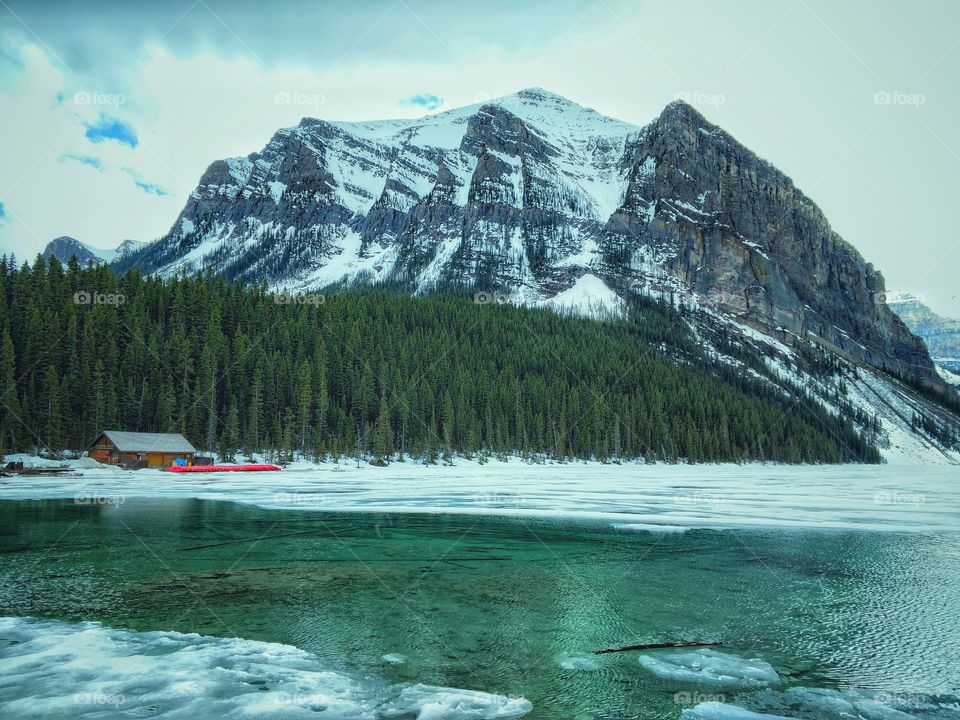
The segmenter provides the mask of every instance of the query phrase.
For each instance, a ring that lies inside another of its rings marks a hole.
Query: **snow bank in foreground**
[[[413,716],[421,720],[489,720],[522,716],[532,709],[530,701],[481,692],[423,685],[390,685],[383,680],[331,670],[309,653],[288,645],[169,632],[140,633],[104,627],[94,622],[75,623],[0,617],[0,702],[7,717],[29,718],[160,717],[167,719],[274,718],[314,718],[364,720]]]
[[[660,677],[679,682],[731,687],[760,687],[777,683],[780,677],[771,665],[759,658],[744,658],[706,648],[701,649],[667,652],[658,652],[640,656],[639,661],[641,666]]]

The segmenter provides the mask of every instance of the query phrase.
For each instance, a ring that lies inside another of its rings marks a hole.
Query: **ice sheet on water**
[[[682,720],[794,720],[787,717],[753,712],[737,706],[720,702],[707,702],[682,710]]]
[[[883,692],[872,692],[857,690],[837,690],[824,688],[792,687],[781,693],[773,693],[766,699],[765,708],[772,708],[776,711],[784,711],[805,716],[814,716],[823,720],[847,720],[852,717],[867,720],[912,720],[913,715],[896,708],[897,704],[909,708],[914,712],[922,709],[923,701],[919,695],[906,695]],[[932,702],[927,708],[929,710],[938,707]]]
[[[67,461],[81,476],[24,476],[5,478],[0,485],[1,499],[72,498],[82,491],[87,497],[162,498],[190,498],[247,503],[267,508],[325,511],[434,512],[599,519],[660,533],[669,528],[732,528],[787,527],[957,533],[957,509],[960,499],[955,467],[927,467],[908,472],[897,466],[648,465],[584,463],[525,465],[519,462],[457,460],[454,466],[428,467],[416,462],[392,463],[389,467],[316,465],[302,460],[281,472],[192,474],[175,478],[158,470],[125,471],[112,466],[80,467],[80,461]],[[490,497],[507,496],[511,502],[491,502]]]
[[[480,692],[416,684],[404,687],[397,698],[381,708],[381,717],[389,718],[415,716],[420,720],[484,720],[488,718],[510,718],[523,716],[532,709],[531,703],[524,698],[511,698]]]
[[[956,697],[948,696],[935,697],[924,695],[850,689],[840,690],[826,688],[792,687],[782,692],[767,688],[744,701],[755,711],[736,705],[718,702],[705,702],[682,711],[683,720],[783,720],[787,718],[806,720],[945,720],[957,717]]]
[[[489,720],[518,717],[533,709],[528,700],[475,691],[420,685],[390,685],[383,679],[338,671],[325,665],[316,656],[292,646],[233,638],[220,638],[172,632],[137,632],[108,628],[93,622],[77,623],[9,617],[0,619],[0,703],[7,717],[29,718],[160,717],[165,719],[278,718],[324,718],[328,720],[374,720],[402,716],[428,720]]]
[[[640,664],[646,669],[660,677],[683,682],[699,683],[720,686],[743,687],[760,687],[778,682],[779,676],[771,665],[759,658],[746,658],[705,648],[700,649],[666,652],[644,655],[639,658]]]

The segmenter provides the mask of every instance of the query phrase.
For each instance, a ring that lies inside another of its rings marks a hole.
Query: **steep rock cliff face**
[[[796,334],[810,334],[856,358],[905,375],[930,375],[930,361],[922,344],[884,304],[884,278],[832,229],[820,209],[783,174],[681,102],[668,106],[636,146],[630,183],[624,203],[607,225],[611,273],[622,266],[623,249],[650,248],[666,270],[707,303],[763,325],[784,328]]]
[[[820,210],[787,177],[681,101],[670,104],[649,126],[639,127],[611,119],[548,92],[533,88],[495,101],[408,121],[349,123],[305,119],[297,127],[278,131],[261,153],[212,163],[169,233],[135,257],[117,265],[164,273],[210,267],[224,276],[264,280],[276,287],[311,290],[344,283],[394,280],[421,294],[445,283],[501,292],[518,302],[538,302],[571,288],[589,274],[617,292],[677,292],[755,325],[808,336],[861,361],[914,378],[939,382],[924,346],[884,304],[884,278],[832,230]]]

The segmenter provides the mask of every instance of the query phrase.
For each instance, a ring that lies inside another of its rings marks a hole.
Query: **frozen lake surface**
[[[368,466],[294,465],[283,472],[176,474],[145,470],[132,473],[79,460],[81,477],[0,477],[0,499],[76,498],[79,502],[102,503],[137,497],[196,498],[242,502],[264,507],[328,511],[436,512],[607,519],[621,525],[675,531],[687,528],[784,527],[952,532],[960,529],[960,466],[880,465],[871,466],[679,465],[524,464],[518,461],[481,464],[459,460],[455,466],[425,466],[408,462],[381,468]]]

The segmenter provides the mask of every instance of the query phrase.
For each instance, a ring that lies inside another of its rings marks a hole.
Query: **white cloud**
[[[960,51],[949,52],[955,9],[922,16],[890,6],[877,21],[877,34],[861,33],[862,16],[854,7],[812,1],[817,17],[804,4],[755,2],[735,14],[719,5],[701,4],[693,14],[684,3],[569,2],[548,10],[511,10],[514,4],[500,3],[496,14],[414,1],[395,6],[364,36],[364,16],[372,23],[384,10],[342,11],[288,4],[262,18],[254,5],[222,22],[197,5],[162,43],[147,51],[127,36],[142,10],[81,11],[69,34],[57,13],[20,14],[48,41],[61,58],[87,57],[82,78],[70,74],[33,36],[22,35],[15,46],[0,38],[0,158],[0,200],[7,212],[0,230],[0,248],[27,257],[56,235],[69,234],[93,245],[115,245],[125,238],[150,239],[167,232],[206,166],[213,160],[260,150],[278,128],[294,125],[304,116],[350,120],[420,115],[423,109],[399,101],[426,92],[442,97],[447,109],[531,87],[540,86],[612,116],[641,125],[678,94],[724,98],[724,103],[700,107],[704,114],[791,176],[823,209],[835,227],[885,274],[891,287],[923,287],[941,311],[960,315],[952,269],[960,249],[949,213],[932,209],[949,207],[959,148],[953,139],[953,119],[960,107],[955,86]],[[133,126],[140,142],[135,150],[109,141],[92,146],[82,127],[105,110]],[[883,87],[924,94],[927,103],[916,109],[874,105],[873,94]],[[151,37],[169,28],[177,16],[155,4]],[[106,39],[93,31],[116,17],[123,30]],[[97,157],[104,171],[73,161],[58,161],[68,155]],[[136,187],[134,179],[170,192],[160,197]],[[890,53],[890,37],[912,44],[900,53]],[[78,91],[98,102],[75,103]],[[916,27],[906,39],[900,28]]]

